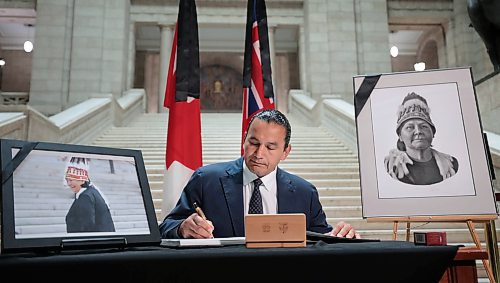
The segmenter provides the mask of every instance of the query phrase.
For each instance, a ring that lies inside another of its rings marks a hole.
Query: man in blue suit
[[[274,109],[261,111],[254,115],[248,126],[244,143],[244,156],[236,160],[201,167],[194,172],[183,191],[177,204],[160,225],[160,231],[163,238],[200,238],[223,237],[240,237],[245,235],[244,226],[244,216],[249,213],[255,213],[253,207],[249,208],[251,202],[254,202],[253,191],[260,192],[258,202],[260,206],[258,213],[270,214],[283,213],[304,213],[306,217],[306,229],[310,231],[351,238],[361,238],[351,225],[341,221],[333,227],[327,223],[325,213],[322,208],[317,190],[311,183],[295,175],[289,173],[277,167],[279,162],[286,159],[291,149],[290,140],[291,128],[287,118],[280,112]],[[206,219],[196,213],[194,203],[203,208]],[[255,190],[253,182],[256,178],[262,180]]]

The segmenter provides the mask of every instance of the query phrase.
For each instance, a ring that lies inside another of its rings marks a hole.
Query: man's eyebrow
[[[278,146],[278,142],[277,142],[273,141],[275,142],[269,142],[265,144],[267,145],[273,145]]]

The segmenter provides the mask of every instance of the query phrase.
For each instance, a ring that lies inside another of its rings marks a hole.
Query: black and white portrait
[[[437,150],[432,147],[432,143],[436,132],[436,127],[432,121],[431,116],[431,111],[425,98],[412,91],[403,100],[397,112],[396,132],[398,136],[395,149],[391,149],[384,160],[384,164],[389,175],[395,179],[408,184],[421,185],[431,185],[452,177],[457,173],[459,166],[458,161],[455,157]]]
[[[421,85],[396,88],[387,88],[375,89],[371,95],[372,116],[379,194],[379,198],[429,197],[475,195],[473,185],[461,110],[456,84],[452,83]]]
[[[479,109],[472,78],[471,67],[462,68],[436,69],[417,72],[404,72],[373,75],[361,75],[353,78],[355,112],[363,217],[383,217],[387,219],[394,217],[468,215],[490,215],[496,219],[497,212],[483,131],[480,121]]]

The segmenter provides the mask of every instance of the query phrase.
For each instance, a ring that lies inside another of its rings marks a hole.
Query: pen
[[[194,202],[193,205],[197,214],[205,220],[207,220],[207,219],[204,213],[200,207],[198,206],[196,202]]]

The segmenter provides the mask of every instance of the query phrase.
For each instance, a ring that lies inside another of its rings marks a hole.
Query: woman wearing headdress
[[[436,130],[430,116],[430,110],[424,97],[413,92],[406,96],[398,110],[398,115],[396,131],[398,137],[397,148],[390,151],[389,155],[385,157],[384,162],[387,172],[395,179],[408,184],[423,185],[428,185],[438,183],[455,175],[458,170],[458,162],[456,158],[450,155],[438,151],[432,148],[432,143]]]
[[[88,173],[88,158],[72,157],[65,171],[65,179],[67,184],[75,194],[75,198],[66,216],[66,225],[68,233],[85,232],[115,232],[115,227],[111,215],[108,202],[105,197],[95,185],[91,183]]]

